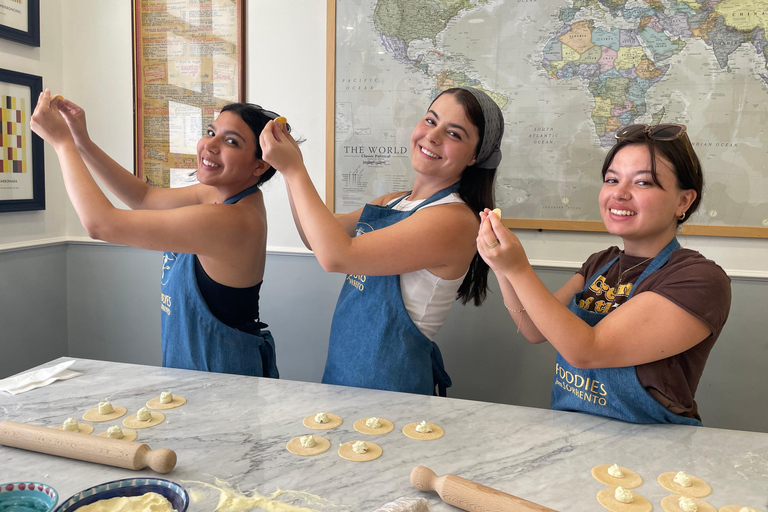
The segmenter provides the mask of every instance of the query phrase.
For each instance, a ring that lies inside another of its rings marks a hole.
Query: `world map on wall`
[[[348,212],[389,191],[408,189],[415,175],[410,166],[409,142],[411,132],[437,93],[452,86],[474,86],[488,93],[502,109],[506,121],[496,192],[497,203],[508,218],[601,221],[597,205],[601,164],[619,128],[632,123],[684,123],[705,171],[706,187],[702,205],[692,222],[702,225],[768,227],[768,51],[768,0],[379,0],[338,0],[336,22],[335,211]]]

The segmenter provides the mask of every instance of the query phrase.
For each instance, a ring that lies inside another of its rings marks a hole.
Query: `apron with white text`
[[[453,384],[445,370],[439,347],[420,331],[408,314],[402,298],[399,275],[377,276],[347,275],[338,300],[332,323],[327,360],[322,383],[433,395],[437,386],[439,396],[445,396],[445,389]],[[410,211],[399,211],[392,208],[403,198],[388,206],[366,204],[357,225],[357,236],[392,225],[408,217],[421,208],[458,190],[458,183],[434,194]]]
[[[551,397],[551,408],[556,410],[575,411],[614,418],[629,422],[646,424],[657,423],[668,423],[701,426],[701,422],[697,419],[683,416],[673,413],[653,398],[638,379],[635,366],[615,368],[583,369],[572,366],[558,352]],[[588,279],[583,290],[574,294],[568,306],[569,310],[593,327],[608,314],[585,310],[577,304],[582,295],[586,291],[596,278],[604,274],[617,260],[618,255]],[[663,266],[668,261],[671,254],[681,246],[675,238],[655,257],[633,285],[627,299],[631,298],[639,283],[649,275]]]
[[[274,340],[268,330],[262,330],[258,336],[237,330],[223,323],[212,314],[199,289],[195,275],[193,254],[165,252],[163,258],[163,270],[161,282],[161,338],[164,367],[168,367],[254,376],[278,377]],[[232,204],[257,190],[256,184],[224,202],[224,204]]]

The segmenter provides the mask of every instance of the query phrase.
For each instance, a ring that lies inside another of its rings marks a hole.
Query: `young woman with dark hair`
[[[275,173],[262,158],[258,138],[264,126],[277,115],[252,104],[231,104],[207,127],[197,146],[197,184],[179,189],[163,189],[151,187],[113,160],[89,138],[83,109],[64,99],[52,99],[47,89],[40,97],[32,119],[32,129],[54,147],[59,159],[67,192],[84,227],[92,238],[134,247],[164,251],[161,284],[161,334],[163,366],[278,378],[273,337],[259,320],[258,301],[265,266],[267,223],[265,206],[259,186]],[[114,207],[90,174],[89,169],[113,193],[131,209],[125,210]]]
[[[334,315],[323,382],[327,383],[425,394],[444,393],[451,384],[434,338],[456,298],[480,304],[486,293],[488,268],[477,255],[474,240],[479,224],[478,210],[493,205],[493,180],[501,158],[500,144],[503,132],[503,116],[494,101],[483,92],[469,87],[445,90],[434,100],[412,134],[410,142],[413,169],[417,172],[412,191],[390,193],[351,213],[334,218],[317,193],[302,162],[301,153],[290,135],[274,126],[262,132],[261,139],[265,160],[285,176],[295,222],[307,247],[312,249],[325,271],[348,273]]]
[[[731,297],[729,278],[719,266],[696,251],[681,248],[676,236],[679,224],[689,219],[700,203],[704,181],[701,166],[682,124],[651,125],[631,125],[617,131],[617,144],[608,152],[602,170],[603,184],[599,197],[601,216],[608,232],[622,238],[624,250],[614,247],[591,255],[581,268],[560,290],[550,294],[533,270],[518,239],[502,225],[496,216],[483,211],[476,247],[497,275],[507,308],[522,334],[532,343],[550,342],[558,351],[550,403],[553,409],[584,412],[637,423],[667,423],[702,425],[694,396],[709,354],[728,317]]]

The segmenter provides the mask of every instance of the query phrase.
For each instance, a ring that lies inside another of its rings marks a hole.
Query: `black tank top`
[[[200,263],[199,259],[195,254],[194,259],[196,280],[201,294],[212,314],[224,324],[240,331],[258,335],[261,329],[266,328],[268,325],[259,321],[259,300],[260,288],[263,281],[251,287],[245,288],[235,288],[219,284],[209,277]]]

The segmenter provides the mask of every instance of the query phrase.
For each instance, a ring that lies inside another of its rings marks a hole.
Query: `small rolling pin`
[[[430,469],[422,466],[418,466],[411,472],[410,481],[413,486],[424,491],[436,491],[444,502],[470,512],[556,512],[554,510],[477,483],[452,474],[439,477]]]
[[[0,426],[0,444],[12,447],[101,464],[135,470],[143,469],[147,467],[159,473],[168,473],[174,468],[177,460],[176,453],[167,448],[152,450],[145,444],[76,433],[45,427],[10,421],[1,421]]]

